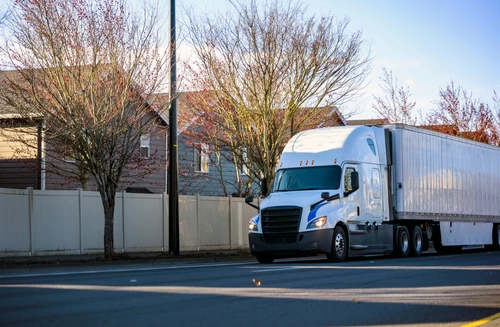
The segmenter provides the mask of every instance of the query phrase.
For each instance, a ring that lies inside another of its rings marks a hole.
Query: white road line
[[[157,267],[141,268],[131,268],[113,269],[91,270],[77,271],[55,272],[40,273],[24,274],[20,274],[0,275],[0,279],[17,278],[42,277],[49,276],[58,276],[77,275],[92,274],[109,273],[132,272],[150,271],[161,270],[165,270],[184,269],[195,268],[226,267],[230,266],[251,265],[256,263],[250,262],[243,262],[241,263],[234,263],[208,264],[190,265],[168,266]]]
[[[270,272],[276,272],[290,270],[294,270],[303,269],[305,268],[298,267],[294,267],[292,268],[281,268],[267,269],[257,270],[253,270],[252,273]]]

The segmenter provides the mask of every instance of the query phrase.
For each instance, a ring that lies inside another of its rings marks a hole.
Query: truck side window
[[[370,138],[368,138],[367,141],[368,145],[373,153],[375,156],[376,154],[376,152],[374,143],[372,139]]]
[[[344,177],[344,185],[345,191],[350,191],[354,188],[352,188],[351,175],[352,172],[355,172],[355,169],[351,167],[347,167],[345,170]]]

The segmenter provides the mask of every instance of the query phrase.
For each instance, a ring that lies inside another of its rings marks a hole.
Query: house
[[[42,131],[43,117],[34,116],[29,120],[24,119],[14,108],[0,102],[0,187],[45,189],[50,190],[82,188],[82,182],[71,178],[60,169],[52,169],[57,165],[73,169],[69,158],[57,151],[51,151],[54,146],[47,142]],[[189,116],[190,97],[194,92],[186,92],[178,94],[178,133],[179,195],[199,195],[215,196],[242,195],[241,182],[246,183],[248,179],[245,166],[236,167],[229,152],[213,152],[213,145],[192,138],[192,130],[196,128],[195,121],[201,117]],[[130,192],[145,192],[160,193],[167,192],[167,179],[168,117],[162,114],[158,116],[158,123],[150,134],[141,137],[141,145],[137,152],[142,158],[151,158],[151,162],[155,169],[147,170],[148,174],[142,174],[141,165],[125,171],[118,189]],[[312,128],[345,125],[346,123],[337,107],[323,107],[319,108],[300,108],[298,115],[307,110],[313,110],[323,118],[320,124],[314,121],[307,122],[303,128]],[[31,138],[35,145],[29,150],[23,145],[27,138]],[[158,94],[152,97],[153,101],[168,98],[168,94]],[[13,71],[0,73],[0,84],[7,75],[16,73]],[[97,189],[90,179],[85,188],[89,190]],[[297,132],[291,123],[290,136]],[[154,105],[150,114],[155,115]]]
[[[42,180],[41,141],[41,128],[42,120],[36,117],[30,120],[23,119],[19,114],[4,105],[0,101],[0,187],[9,188],[23,188],[32,187],[39,190],[43,187]],[[35,150],[25,146],[23,141],[18,138],[21,136],[27,141],[38,145]],[[22,133],[22,131],[29,131],[28,135]]]
[[[178,99],[179,131],[178,141],[179,167],[180,172],[179,181],[179,194],[194,194],[220,196],[245,196],[245,186],[248,181],[252,184],[250,192],[254,194],[258,192],[260,185],[250,180],[244,165],[237,167],[234,162],[230,151],[219,151],[211,144],[197,137],[196,130],[203,127],[202,118],[191,113],[190,106],[197,102],[196,98],[204,95],[199,92],[189,92],[179,94]],[[320,123],[313,121],[309,121],[298,130],[294,129],[294,121],[290,125],[290,136],[304,129],[347,125],[338,108],[331,106],[316,108],[300,108],[297,113],[297,119],[304,116],[307,111],[314,111],[313,116],[322,118]]]
[[[28,188],[53,190],[82,188],[82,182],[75,179],[70,172],[75,170],[71,157],[48,140],[42,131],[43,118],[34,112],[28,120],[25,112],[22,116],[15,108],[8,105],[0,98],[0,187],[7,188]],[[125,170],[118,190],[128,190],[134,192],[147,192],[158,193],[166,191],[167,122],[165,116],[156,112],[153,107],[150,114],[155,117],[157,122],[149,134],[141,136],[141,144],[137,151],[137,157],[142,164]],[[17,71],[5,71],[0,73],[0,86],[9,79],[16,78]],[[84,189],[89,190],[97,190],[90,177]],[[148,170],[143,169],[147,166]]]

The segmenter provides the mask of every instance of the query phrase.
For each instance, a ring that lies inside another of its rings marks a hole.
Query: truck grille
[[[285,207],[273,207],[264,209],[261,211],[261,215],[264,238],[264,242],[268,244],[275,244],[294,243],[296,242],[299,228],[302,211],[302,207],[295,207],[287,206]]]

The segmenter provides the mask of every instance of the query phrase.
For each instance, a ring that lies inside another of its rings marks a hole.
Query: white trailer
[[[348,256],[362,256],[375,253],[419,256],[428,246],[428,241],[432,240],[436,250],[440,252],[460,250],[463,245],[484,245],[492,249],[500,249],[500,148],[424,129],[398,124],[377,127],[359,126],[334,127],[310,130],[299,133],[288,142],[281,156],[271,192],[265,191],[260,207],[252,205],[253,198],[248,197],[246,202],[260,210],[249,222],[249,248],[259,262],[273,262],[273,258],[323,253],[332,261],[342,261]]]

